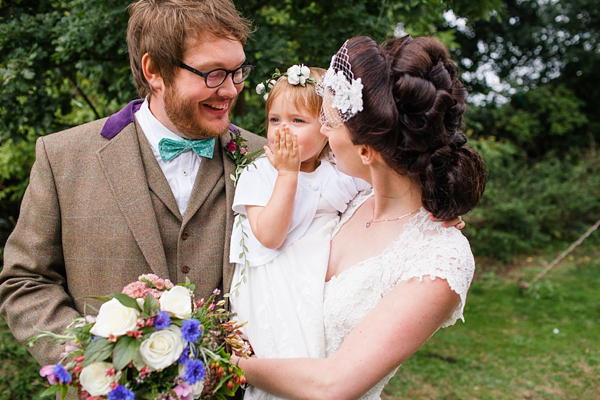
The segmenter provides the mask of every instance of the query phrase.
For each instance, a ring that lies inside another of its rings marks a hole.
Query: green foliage
[[[501,0],[481,0],[459,5],[455,3],[451,4],[434,0],[407,0],[399,2],[387,1],[379,2],[365,1],[335,0],[326,2],[281,0],[255,1],[234,1],[244,15],[249,15],[258,29],[246,46],[246,53],[249,60],[257,66],[247,85],[248,89],[237,103],[235,123],[254,132],[264,132],[264,100],[253,92],[256,85],[272,75],[276,68],[285,71],[290,65],[302,63],[309,66],[328,67],[331,57],[348,38],[359,35],[371,36],[379,42],[392,36],[398,23],[402,23],[407,32],[417,35],[433,35],[437,33],[436,27],[442,23],[444,10],[453,9],[456,14],[472,19],[488,18],[492,9],[500,6]],[[445,42],[451,42],[453,36],[445,31]]]
[[[600,45],[600,0],[572,0],[550,1],[528,0],[504,0],[497,18],[473,21],[467,28],[458,30],[455,40],[459,45],[454,53],[464,71],[469,72],[468,77],[471,91],[486,94],[491,91],[486,82],[486,74],[476,73],[482,67],[496,73],[503,83],[510,85],[512,89],[501,94],[511,97],[511,104],[498,111],[497,120],[488,120],[484,134],[505,137],[495,133],[495,129],[512,140],[516,137],[539,147],[535,153],[536,158],[550,149],[559,150],[574,146],[584,150],[591,142],[600,142],[600,116],[596,106],[600,101],[600,54],[597,50]],[[497,107],[493,104],[487,104],[492,109]],[[556,135],[562,136],[558,141]]]
[[[600,162],[599,156],[580,157],[568,156],[563,160],[550,155],[532,164],[524,159],[510,142],[499,142],[489,139],[480,139],[471,143],[482,155],[488,167],[489,178],[485,193],[479,206],[466,217],[467,225],[465,232],[476,255],[496,258],[505,261],[511,260],[514,255],[527,253],[536,248],[575,239],[585,232],[586,228],[600,217],[600,177],[597,173]]]
[[[39,365],[28,352],[26,347],[16,342],[13,336],[8,330],[6,322],[0,317],[0,358],[1,362],[0,371],[0,400],[29,399],[39,399],[41,393],[44,389],[43,384],[45,380],[39,376]]]
[[[476,109],[470,116],[473,129],[472,134],[476,137],[493,137],[511,142],[526,152],[529,157],[535,159],[552,152],[564,153],[574,148],[586,148],[590,145],[589,124],[588,116],[583,112],[584,102],[577,97],[574,92],[562,84],[554,85],[547,84],[534,89],[517,93],[511,97],[511,101],[498,108],[488,107]]]

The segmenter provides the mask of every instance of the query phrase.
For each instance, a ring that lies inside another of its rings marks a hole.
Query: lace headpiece
[[[361,82],[361,78],[355,79],[348,59],[347,40],[337,53],[332,57],[330,65],[324,76],[317,85],[317,93],[323,97],[323,104],[319,118],[319,122],[323,125],[333,128],[339,126],[363,110],[362,91],[363,86]]]

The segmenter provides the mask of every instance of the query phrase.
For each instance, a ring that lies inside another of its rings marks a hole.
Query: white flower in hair
[[[310,69],[302,64],[300,65],[294,65],[289,68],[286,73],[288,79],[288,83],[292,85],[296,85],[300,84],[300,85],[304,86],[306,82],[310,75]]]
[[[332,102],[332,106],[337,109],[343,114],[347,114],[352,116],[363,110],[362,91],[363,86],[360,78],[352,80],[352,83],[349,83],[342,70],[336,72],[331,68],[327,70],[325,78],[325,86],[331,89],[334,94]]]
[[[264,83],[260,82],[256,87],[256,93],[260,95],[261,94],[265,91],[266,88]]]

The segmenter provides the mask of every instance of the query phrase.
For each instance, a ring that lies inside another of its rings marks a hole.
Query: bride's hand
[[[463,221],[461,216],[458,217],[450,220],[443,220],[443,224],[443,226],[447,228],[450,227],[454,227],[457,229],[461,230],[465,227],[466,223]],[[442,221],[442,220],[438,219],[433,216],[433,214],[430,214],[431,220],[434,221]]]

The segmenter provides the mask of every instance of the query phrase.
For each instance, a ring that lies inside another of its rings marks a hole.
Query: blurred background
[[[402,366],[385,391],[385,399],[600,399],[600,233],[593,231],[600,216],[600,112],[600,0],[477,0],[465,1],[413,0],[348,1],[236,0],[236,6],[257,28],[245,47],[248,61],[256,66],[234,110],[233,123],[264,136],[264,101],[253,89],[277,69],[284,71],[293,64],[327,67],[331,57],[348,37],[367,34],[379,42],[403,34],[436,36],[447,45],[469,90],[469,107],[464,128],[470,144],[482,154],[489,170],[488,186],[479,207],[464,217],[467,225],[463,232],[468,236],[477,261],[476,277],[467,302],[464,322],[436,333],[430,341]],[[138,96],[130,72],[125,38],[128,0],[0,0],[0,252],[18,217],[20,203],[34,159],[35,140],[41,136],[110,115]],[[36,399],[46,383],[38,376],[39,367],[21,344],[17,344],[0,317],[0,399]]]

